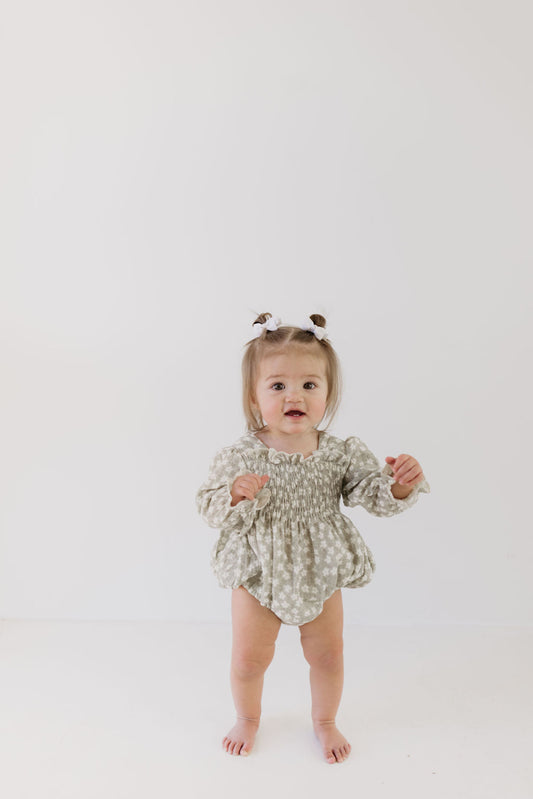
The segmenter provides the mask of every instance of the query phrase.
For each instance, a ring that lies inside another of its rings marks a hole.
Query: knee
[[[310,666],[321,669],[334,671],[342,667],[343,663],[343,640],[341,638],[325,642],[323,641],[307,641],[301,640],[304,656]]]
[[[246,649],[234,651],[232,657],[232,669],[235,675],[241,679],[252,679],[261,676],[265,672],[272,660],[274,655],[274,647],[258,651]]]

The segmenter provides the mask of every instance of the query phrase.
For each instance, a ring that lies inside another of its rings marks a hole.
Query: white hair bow
[[[327,338],[327,332],[326,328],[316,325],[309,317],[309,320],[304,321],[300,326],[301,329],[307,331],[312,332],[318,340],[323,340],[321,339]]]
[[[255,322],[253,326],[254,332],[255,337],[258,337],[262,334],[263,330],[274,331],[278,329],[281,320],[277,317],[270,317],[266,322],[262,323]]]

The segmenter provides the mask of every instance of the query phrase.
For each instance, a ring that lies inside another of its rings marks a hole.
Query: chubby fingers
[[[421,466],[415,458],[406,454],[401,454],[396,459],[390,458],[386,458],[387,462],[394,461],[391,465],[393,469],[395,481],[402,485],[413,486],[422,481],[424,477]]]
[[[258,477],[254,473],[237,478],[234,484],[234,488],[237,494],[247,499],[253,500],[260,487]]]
[[[232,494],[251,500],[253,500],[258,492],[265,484],[269,478],[268,474],[262,476],[251,473],[245,475],[239,476],[235,481],[232,488]]]

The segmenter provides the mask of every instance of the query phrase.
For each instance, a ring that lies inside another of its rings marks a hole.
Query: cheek
[[[266,397],[261,404],[261,405],[264,409],[268,411],[270,409],[275,407],[277,403],[275,398],[267,397]]]
[[[325,408],[327,403],[327,396],[325,393],[319,398],[317,398],[317,407]]]
[[[268,408],[269,404],[269,398],[263,395],[259,394],[258,395],[255,401],[255,404],[258,409],[263,409]]]

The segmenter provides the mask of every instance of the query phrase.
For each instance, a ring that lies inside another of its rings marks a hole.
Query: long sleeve
[[[391,516],[401,512],[414,505],[417,501],[420,493],[430,493],[430,487],[425,479],[416,485],[408,496],[403,499],[397,499],[392,495],[391,486],[395,482],[392,471],[387,464],[382,471],[377,458],[358,437],[351,437],[346,440],[346,454],[351,458],[343,480],[342,493],[343,501],[346,506],[362,505],[367,511],[376,516]]]
[[[263,487],[253,500],[244,499],[232,507],[231,502],[231,489],[236,477],[250,472],[238,451],[231,447],[227,447],[219,452],[215,457],[210,467],[208,477],[197,492],[196,501],[198,511],[209,526],[219,528],[226,527],[248,529],[252,524],[256,513],[267,504],[270,498],[270,492],[267,487]]]

